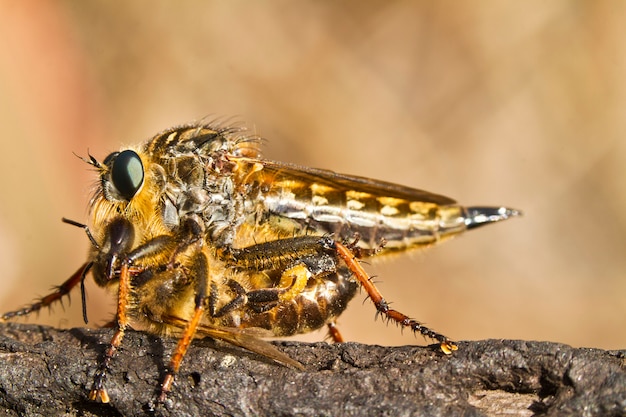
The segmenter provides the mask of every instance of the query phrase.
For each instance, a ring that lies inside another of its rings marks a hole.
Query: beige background
[[[523,218],[479,230],[435,248],[367,268],[378,276],[381,292],[401,310],[456,339],[511,338],[558,341],[578,346],[626,348],[626,136],[626,7],[624,2],[500,1],[401,2],[195,2],[135,1],[123,6],[116,2],[0,2],[0,159],[0,263],[2,267],[1,310],[15,309],[67,278],[85,259],[88,242],[82,231],[60,223],[62,215],[83,222],[93,173],[72,152],[102,157],[126,143],[140,142],[163,128],[208,116],[246,121],[251,129],[267,139],[267,157],[392,181],[445,194],[468,204],[505,204],[525,211]],[[388,345],[424,342],[374,319],[374,308],[359,295],[339,322],[347,339]],[[95,325],[111,317],[114,299],[88,284],[89,315]],[[71,307],[29,321],[66,326],[81,324],[78,292]],[[320,340],[324,335],[318,332],[306,340]]]

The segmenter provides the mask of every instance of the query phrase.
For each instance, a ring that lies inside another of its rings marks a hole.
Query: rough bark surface
[[[500,340],[461,342],[458,351],[447,357],[432,347],[384,347],[349,343],[341,344],[281,342],[276,346],[306,366],[304,372],[290,369],[243,350],[207,339],[194,341],[184,361],[173,391],[165,404],[152,408],[159,382],[176,341],[130,330],[114,362],[106,384],[111,398],[111,404],[92,403],[86,399],[96,365],[112,335],[111,329],[90,330],[79,328],[67,330],[24,324],[0,324],[0,413],[9,416],[131,416],[145,415],[166,416],[416,416],[522,416],[543,415],[626,416],[626,390],[625,351],[607,351],[596,349],[577,349],[558,343]]]

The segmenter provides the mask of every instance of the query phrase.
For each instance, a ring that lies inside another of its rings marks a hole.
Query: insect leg
[[[344,343],[344,339],[341,333],[337,327],[335,321],[330,321],[332,322],[327,323],[328,331],[328,336],[332,339],[334,343]]]
[[[181,231],[178,239],[179,243],[171,255],[168,265],[169,269],[174,267],[176,257],[185,251],[189,247],[194,244],[197,244],[204,231],[201,225],[203,220],[196,218],[196,215],[190,215],[183,220],[181,226]]]
[[[221,307],[217,308],[217,302],[220,296],[218,287],[214,282],[211,286],[211,289],[209,297],[209,313],[211,317],[218,318],[223,316],[243,306],[248,302],[248,298],[246,295],[246,289],[240,284],[238,282],[231,279],[226,282],[226,284],[235,294],[234,298],[226,304]]]
[[[312,275],[306,264],[299,263],[282,272],[280,280],[275,288],[265,288],[249,291],[236,281],[231,279],[226,282],[226,286],[234,293],[234,297],[223,305],[218,306],[218,302],[220,298],[220,290],[216,284],[212,284],[208,302],[209,310],[209,315],[214,318],[218,318],[230,313],[247,305],[253,311],[257,313],[263,313],[275,307],[282,301],[290,301],[304,289]]]
[[[168,236],[158,236],[138,247],[127,255],[121,263],[119,271],[118,295],[116,319],[114,324],[116,331],[96,371],[92,388],[89,394],[89,399],[93,401],[99,400],[104,403],[109,403],[109,394],[104,386],[106,379],[106,375],[110,368],[110,363],[121,345],[125,331],[129,324],[129,318],[127,314],[127,310],[131,302],[131,276],[141,272],[143,268],[134,266],[139,260],[153,256],[161,252],[171,244],[172,239]]]
[[[106,351],[103,359],[100,363],[94,377],[94,381],[88,398],[93,401],[100,399],[104,403],[109,403],[109,396],[104,384],[106,378],[106,374],[110,367],[111,361],[121,344],[125,330],[128,325],[128,318],[126,314],[126,309],[129,301],[130,285],[129,262],[124,262],[121,267],[119,277],[118,303],[117,314],[116,331]]]
[[[204,313],[205,308],[209,298],[207,293],[208,281],[207,270],[208,272],[208,263],[206,257],[202,252],[198,252],[191,263],[194,267],[193,275],[196,280],[196,285],[195,306],[193,315],[189,321],[188,321],[171,359],[161,386],[161,391],[159,397],[159,402],[164,402],[168,392],[170,391],[176,375],[178,371],[183,358],[186,353]]]
[[[303,291],[309,281],[314,275],[305,263],[299,262],[282,272],[280,280],[276,287],[261,289],[250,291],[246,294],[247,304],[254,311],[260,313],[267,311],[282,303],[291,301]]]
[[[60,301],[65,295],[69,295],[70,291],[78,284],[83,282],[92,265],[91,263],[85,263],[68,279],[56,288],[55,291],[41,298],[34,303],[15,311],[5,313],[0,317],[3,321],[11,319],[15,317],[24,316],[37,312],[46,307],[50,307],[55,303]],[[83,313],[86,318],[84,300],[84,290],[83,293]]]
[[[357,281],[351,277],[350,271],[343,264],[338,270],[339,259],[331,237],[308,235],[275,240],[237,249],[229,248],[221,254],[225,260],[243,270],[252,271],[267,271],[267,276],[271,279],[258,285],[253,282],[252,289],[245,294],[247,308],[256,313],[266,313],[267,322],[263,322],[259,326],[271,328],[275,335],[284,336],[316,329],[325,325],[339,315],[353,296],[358,286]],[[342,341],[335,327],[336,341]],[[277,314],[278,311],[293,311],[289,314]],[[279,306],[279,310],[269,311]]]
[[[325,249],[319,236],[301,236],[299,237],[280,239],[257,244],[247,247],[239,249],[231,249],[222,255],[227,259],[243,269],[263,270],[278,269],[294,264],[299,259],[317,255]]]
[[[316,236],[300,236],[300,237],[281,239],[254,245],[240,249],[231,249],[225,255],[243,269],[260,271],[265,270],[281,270],[280,280],[274,283],[272,288],[257,289],[246,294],[246,303],[254,305],[259,312],[272,308],[277,302],[294,299],[305,288],[309,279],[315,276],[321,276],[335,272],[334,251],[327,249],[324,243],[328,238]],[[236,293],[240,298],[243,293]]]
[[[344,245],[338,242],[332,242],[337,254],[343,261],[366,291],[376,307],[378,312],[402,326],[411,328],[414,332],[419,333],[430,338],[438,341],[441,349],[445,354],[450,354],[457,349],[456,344],[445,336],[432,330],[402,313],[392,309],[372,282],[369,276],[358,261],[352,251]]]

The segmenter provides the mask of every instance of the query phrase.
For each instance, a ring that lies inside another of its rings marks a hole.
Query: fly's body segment
[[[260,339],[260,336],[289,336],[328,326],[331,337],[338,342],[343,340],[334,322],[362,286],[381,316],[437,341],[446,355],[457,348],[453,341],[390,307],[361,265],[360,259],[427,246],[472,228],[518,215],[518,211],[502,207],[465,207],[444,196],[389,183],[262,159],[258,150],[259,139],[245,135],[241,129],[198,124],[166,130],[139,147],[114,153],[100,162],[91,156],[85,160],[99,172],[99,181],[90,203],[90,224],[65,221],[84,228],[92,244],[87,262],[53,293],[24,308],[2,315],[4,320],[29,314],[56,302],[80,283],[86,322],[83,281],[90,271],[99,286],[113,288],[118,293],[115,334],[98,365],[90,395],[91,400],[110,401],[105,385],[106,376],[128,326],[160,334],[172,334],[180,338],[161,386],[160,401],[165,399],[192,338],[199,333],[249,349],[291,367],[301,368],[300,364]]]

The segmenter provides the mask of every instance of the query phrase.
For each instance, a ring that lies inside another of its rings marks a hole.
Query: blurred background
[[[85,261],[88,241],[82,230],[60,223],[63,216],[85,223],[94,173],[72,153],[104,158],[109,152],[147,139],[164,128],[207,117],[245,121],[250,130],[268,139],[264,154],[269,158],[391,181],[447,195],[467,205],[505,205],[523,210],[526,216],[475,231],[431,249],[366,267],[378,280],[380,290],[395,308],[458,340],[500,338],[555,341],[580,346],[614,349],[626,347],[626,45],[626,2],[517,1],[363,2],[245,1],[179,2],[139,0],[123,4],[105,1],[0,2],[0,263],[2,270],[0,311],[16,309],[64,281]],[[361,294],[338,321],[346,340],[388,345],[423,343],[423,339],[374,319],[375,309]],[[100,290],[89,280],[87,287],[90,325],[99,325],[112,317],[115,297]],[[82,325],[78,291],[71,305],[27,320],[61,326]],[[323,340],[323,331],[299,339]]]

